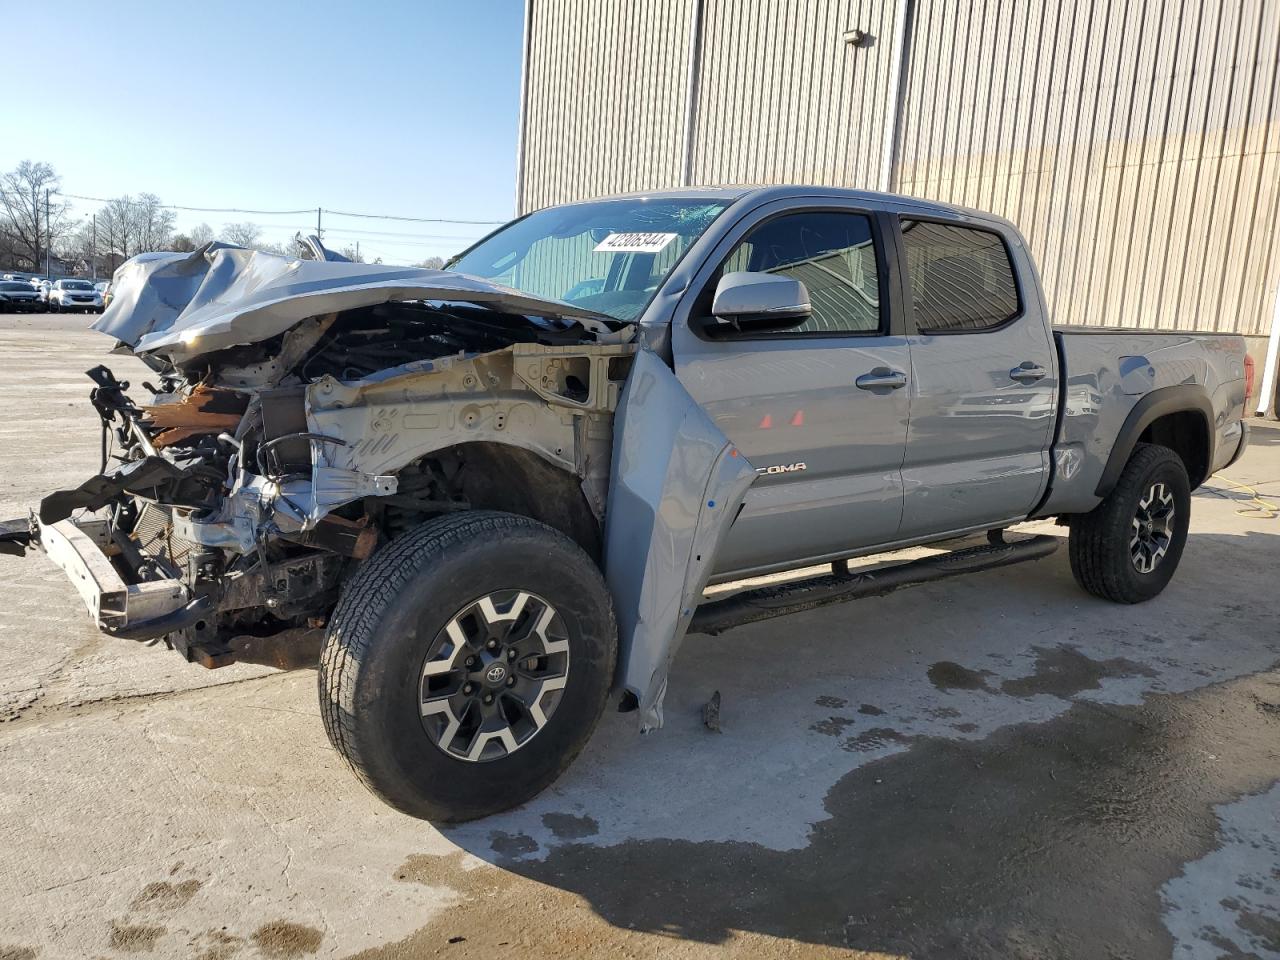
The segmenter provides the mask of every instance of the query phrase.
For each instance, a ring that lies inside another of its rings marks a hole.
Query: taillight
[[[1244,361],[1245,383],[1245,400],[1246,416],[1247,416],[1252,402],[1255,377],[1255,366],[1254,359],[1250,356],[1246,354]]]

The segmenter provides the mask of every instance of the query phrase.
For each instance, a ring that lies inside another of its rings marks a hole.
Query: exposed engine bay
[[[635,350],[633,327],[476,279],[439,271],[286,259],[216,244],[190,255],[137,258],[121,270],[114,302],[95,328],[118,339],[117,350],[136,353],[157,375],[141,385],[118,381],[106,365],[92,369],[92,402],[103,422],[100,472],[77,487],[52,493],[41,501],[36,532],[49,556],[82,581],[85,550],[76,548],[76,538],[91,538],[114,569],[89,572],[98,590],[82,592],[103,629],[120,636],[166,643],[209,668],[234,661],[236,640],[321,631],[346,573],[382,544],[433,515],[478,507],[515,510],[553,523],[599,557],[612,442],[612,417]]]

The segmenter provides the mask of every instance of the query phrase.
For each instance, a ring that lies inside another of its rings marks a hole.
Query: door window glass
[[[1013,270],[1006,247],[998,235],[988,231],[932,222],[903,219],[901,223],[904,252],[916,325],[922,333],[980,331],[997,327],[1018,314],[1019,302]]]
[[[797,334],[872,333],[881,330],[881,311],[877,262],[870,220],[866,215],[837,212],[806,212],[777,217],[758,226],[733,249],[722,266],[721,273],[740,271],[778,273],[803,282],[809,294],[813,314],[802,324],[772,335],[793,336]]]

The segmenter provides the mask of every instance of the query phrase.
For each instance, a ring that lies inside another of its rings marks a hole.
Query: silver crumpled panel
[[[642,732],[661,726],[667,674],[712,571],[714,559],[756,475],[754,469],[685,390],[670,369],[653,353],[641,350],[638,354],[621,398],[615,422],[614,451],[605,540],[605,573],[614,602],[619,632],[622,685],[638,698]]]
[[[608,333],[608,328],[591,313],[567,304],[538,298],[487,280],[445,271],[343,262],[300,260],[214,242],[190,254],[148,253],[132,258],[115,272],[112,303],[91,328],[114,337],[139,354],[154,353],[178,361],[231,346],[256,343],[286,331],[305,318],[390,301],[419,300],[462,301],[489,305],[506,312],[577,320],[593,333]]]

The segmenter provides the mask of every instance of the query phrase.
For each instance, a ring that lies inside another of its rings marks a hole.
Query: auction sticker
[[[675,233],[633,232],[611,233],[594,248],[594,252],[647,253],[658,253],[677,237]]]

